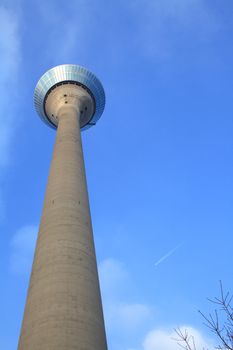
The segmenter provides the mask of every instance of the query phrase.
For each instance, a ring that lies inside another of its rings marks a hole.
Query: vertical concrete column
[[[107,348],[98,276],[91,221],[79,124],[79,118],[75,109],[67,107],[60,113],[55,145],[40,226],[27,298],[24,316],[18,348],[18,350],[106,350]]]

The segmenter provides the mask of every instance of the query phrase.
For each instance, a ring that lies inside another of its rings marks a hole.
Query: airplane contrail
[[[155,267],[156,267],[169,257],[182,245],[180,244],[178,245],[174,248],[171,250],[161,258],[155,263]]]

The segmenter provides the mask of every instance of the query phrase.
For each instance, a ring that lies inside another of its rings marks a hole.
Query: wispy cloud
[[[152,314],[152,308],[148,305],[140,301],[134,302],[128,301],[125,295],[127,289],[131,283],[131,276],[123,264],[119,261],[111,258],[103,261],[99,264],[99,270],[100,282],[103,299],[104,311],[107,329],[109,336],[115,337],[118,333],[119,338],[123,338],[138,331],[148,322]]]
[[[1,98],[0,131],[0,167],[7,165],[9,161],[10,147],[15,123],[18,121],[14,112],[15,108],[14,99],[16,98],[16,94],[18,81],[18,76],[21,59],[21,47],[19,31],[19,15],[14,10],[10,10],[3,6],[0,6],[0,21],[1,25],[0,38],[0,94]]]
[[[178,245],[171,250],[160,258],[155,264],[155,268],[156,267],[166,260],[168,258],[173,254],[174,254],[176,250],[180,248],[181,244]]]
[[[29,274],[32,264],[33,257],[38,230],[38,226],[30,225],[29,226],[25,226],[19,229],[14,235],[11,240],[10,244],[11,248],[10,261],[10,269],[12,273],[23,275],[21,274]]]
[[[145,0],[131,0],[130,4],[133,14],[137,20],[136,28],[135,43],[141,47],[140,53],[150,58],[159,62],[164,62],[169,61],[175,57],[182,56],[198,44],[200,54],[201,50],[200,44],[211,42],[219,28],[220,24],[213,12],[203,0],[159,0],[155,1]]]
[[[177,337],[173,327],[167,328],[154,328],[150,326],[156,319],[156,312],[154,306],[143,303],[137,303],[124,301],[124,294],[120,296],[119,290],[123,289],[130,277],[129,271],[126,268],[120,261],[111,258],[100,262],[99,269],[100,280],[103,297],[104,312],[108,336],[113,343],[110,345],[114,349],[122,348],[122,344],[127,345],[127,350],[177,350],[178,346],[176,341]],[[205,336],[196,327],[183,325],[179,328],[183,331],[187,329],[187,332],[195,338],[197,349],[210,349],[214,348],[212,339]],[[157,264],[161,263],[178,249],[181,244],[174,248],[168,253],[158,260]]]
[[[10,157],[12,140],[14,134],[15,126],[18,122],[17,114],[15,111],[16,104],[14,104],[18,83],[18,76],[21,58],[21,47],[19,31],[19,15],[15,10],[7,8],[3,5],[0,5],[0,21],[1,25],[0,38],[0,99],[1,103],[0,124],[0,171],[1,169],[0,185],[1,187],[1,182],[3,171],[10,161]],[[0,191],[0,221],[3,219],[5,211],[4,199],[2,197],[1,188]]]
[[[141,303],[132,303],[120,302],[115,300],[113,301],[109,301],[105,303],[106,309],[105,307],[106,322],[107,326],[111,328],[110,332],[115,331],[113,332],[125,333],[134,332],[140,329],[150,318],[152,314],[152,311],[149,305]]]
[[[109,258],[104,260],[100,263],[98,267],[100,280],[101,284],[102,293],[106,299],[112,298],[116,296],[118,297],[121,292],[121,288],[126,285],[129,279],[129,275],[128,272],[122,263],[117,260],[112,258]]]
[[[100,280],[103,297],[104,310],[106,325],[111,347],[113,350],[123,348],[122,344],[129,350],[177,350],[179,347],[176,342],[177,337],[173,326],[166,328],[159,327],[153,328],[153,324],[157,318],[156,307],[145,303],[138,302],[138,303],[125,301],[126,292],[125,288],[131,276],[122,262],[111,258],[103,261],[99,264],[99,270]],[[213,340],[205,335],[198,329],[189,325],[183,325],[179,328],[183,331],[187,329],[187,332],[195,338],[197,349],[214,349]],[[158,260],[157,264],[161,263],[176,251],[182,244],[179,244]],[[124,292],[122,296],[120,292],[123,288]],[[132,288],[130,294],[132,300]]]
[[[86,56],[87,50],[91,36],[90,28],[92,28],[94,20],[93,13],[93,9],[95,5],[92,1],[88,0],[85,1],[81,0],[72,0],[64,4],[62,11],[61,8],[60,3],[56,2],[44,2],[39,0],[35,3],[41,20],[41,24],[46,28],[47,36],[46,40],[47,44],[45,50],[46,59],[52,63],[50,64],[72,63],[72,59],[77,60],[77,53],[78,55],[78,61],[82,60]]]

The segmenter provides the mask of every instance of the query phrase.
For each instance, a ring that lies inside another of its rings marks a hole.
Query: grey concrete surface
[[[19,342],[18,350],[106,350],[107,346],[98,276],[89,205],[80,131],[79,118],[80,112],[85,105],[85,97],[81,103],[72,101],[68,103],[61,102],[58,109],[56,104],[56,115],[58,119],[58,126],[54,150],[46,192],[36,248]]]

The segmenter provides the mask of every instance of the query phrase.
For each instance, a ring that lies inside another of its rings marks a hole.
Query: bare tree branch
[[[232,304],[233,296],[229,292],[225,293],[221,281],[220,282],[220,296],[213,299],[206,299],[211,303],[215,305],[216,307],[212,312],[207,315],[200,311],[199,312],[204,320],[204,324],[216,337],[219,344],[214,348],[220,350],[233,350],[233,308]],[[198,350],[196,347],[195,340],[192,335],[188,334],[187,330],[183,331],[179,328],[175,329],[175,331],[178,337],[179,338],[175,339],[180,347],[186,350]],[[207,349],[201,349],[204,350],[209,350]]]
[[[174,338],[175,341],[177,341],[178,345],[182,348],[186,350],[197,350],[196,347],[195,343],[194,338],[191,334],[190,336],[188,332],[186,329],[183,331],[179,328],[175,329],[174,330],[176,334],[177,334],[178,338]]]

